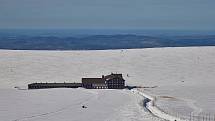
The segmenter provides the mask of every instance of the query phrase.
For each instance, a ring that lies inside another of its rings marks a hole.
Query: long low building
[[[38,89],[53,88],[75,88],[82,87],[82,84],[80,83],[31,83],[33,84],[28,84],[28,89]]]
[[[125,88],[125,80],[123,78],[122,74],[114,74],[112,73],[109,75],[104,76],[104,75],[100,78],[82,78],[82,83],[36,83],[28,84],[28,89],[36,89],[53,88],[76,88],[81,87],[89,89],[121,89]]]

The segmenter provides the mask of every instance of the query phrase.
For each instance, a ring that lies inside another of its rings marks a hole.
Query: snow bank
[[[170,121],[187,121],[185,120],[184,120],[178,117],[173,116],[162,111],[156,106],[155,107],[156,99],[156,98],[147,94],[146,94],[143,92],[135,89],[131,91],[133,91],[133,92],[142,96],[145,98],[150,99],[150,102],[147,103],[146,108],[154,115],[163,119]]]

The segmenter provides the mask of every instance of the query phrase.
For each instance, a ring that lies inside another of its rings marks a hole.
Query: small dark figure
[[[82,108],[87,108],[87,107],[83,105]]]

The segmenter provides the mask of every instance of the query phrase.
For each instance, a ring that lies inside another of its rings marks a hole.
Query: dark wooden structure
[[[125,80],[123,78],[122,74],[116,74],[110,73],[112,74],[105,76],[100,77],[102,78],[82,78],[82,85],[84,88],[91,89],[121,89],[125,88]]]
[[[91,89],[107,89],[108,87],[107,83],[106,83],[104,78],[82,78],[82,85],[84,88]]]
[[[80,83],[31,83],[33,84],[28,84],[28,89],[38,89],[53,88],[75,88],[82,87],[82,84]]]
[[[89,89],[121,89],[125,88],[125,80],[123,78],[122,74],[116,74],[112,73],[109,75],[104,76],[104,75],[100,78],[82,78],[82,83],[34,83],[28,84],[28,89],[37,89],[54,88],[74,88],[83,87]]]

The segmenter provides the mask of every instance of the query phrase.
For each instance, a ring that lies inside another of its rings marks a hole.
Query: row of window
[[[108,86],[112,86],[111,85],[115,86],[119,86],[123,85],[124,87],[124,84],[108,84]]]
[[[122,81],[107,81],[107,83],[125,83]]]
[[[106,86],[99,86],[95,87],[92,88],[96,89],[108,89],[108,87]]]

